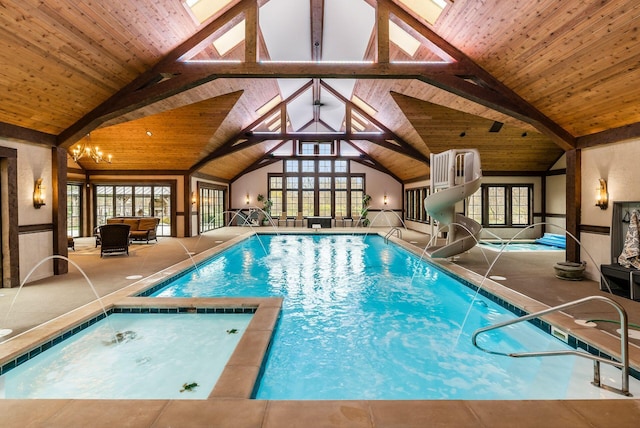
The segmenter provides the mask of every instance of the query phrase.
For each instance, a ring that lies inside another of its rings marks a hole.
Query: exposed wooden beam
[[[385,2],[378,1],[376,4],[376,38],[377,42],[376,57],[376,62],[384,64],[389,62],[390,58],[389,19],[389,5]]]
[[[259,14],[257,1],[253,3],[245,9],[245,62],[250,63],[256,63],[259,55],[258,48],[259,20]]]
[[[313,122],[320,122],[321,93],[320,87],[320,79],[314,77],[313,82],[313,93],[312,97],[313,101]]]
[[[381,135],[382,139],[376,139],[366,138],[367,140],[386,147],[387,148],[425,163],[429,166],[430,160],[408,143],[394,133],[385,126],[359,107],[330,86],[323,82],[323,87],[348,106],[347,110],[349,114],[348,118],[350,121],[350,110],[355,110],[380,129],[385,133]],[[391,139],[397,142],[398,146],[386,142]],[[357,138],[347,138],[350,139],[359,139]]]
[[[220,157],[262,142],[267,140],[256,140],[239,143],[239,141],[248,140],[248,136],[252,134],[252,130],[266,119],[279,110],[281,114],[282,128],[282,133],[286,135],[286,104],[299,96],[307,90],[314,83],[310,81],[302,86],[287,98],[279,103],[232,137],[219,147],[192,166],[189,170],[193,173],[209,162]]]
[[[320,61],[322,58],[322,46],[324,22],[324,0],[310,0],[311,38],[311,57],[313,61]]]
[[[0,137],[2,137],[11,140],[25,141],[30,143],[41,144],[47,146],[56,146],[56,135],[49,134],[2,122],[0,122]]]
[[[619,127],[588,135],[582,136],[577,138],[577,147],[581,149],[600,145],[613,143],[633,139],[640,138],[640,122]]]
[[[360,153],[360,158],[349,159],[360,164],[371,168],[387,174],[392,177],[399,182],[402,183],[402,180],[378,162],[367,154],[356,145],[350,141],[346,141],[350,146]]]

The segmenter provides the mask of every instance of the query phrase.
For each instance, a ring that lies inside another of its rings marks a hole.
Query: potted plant
[[[263,195],[262,194],[258,194],[257,199],[257,201],[262,203],[262,208],[264,212],[264,217],[262,220],[262,224],[265,225],[269,225],[271,218],[271,209],[273,204],[272,200],[267,198]]]
[[[367,217],[368,212],[368,208],[370,204],[371,200],[371,196],[367,194],[364,194],[362,200],[361,218],[362,224],[364,227],[368,227],[370,223],[370,221]]]

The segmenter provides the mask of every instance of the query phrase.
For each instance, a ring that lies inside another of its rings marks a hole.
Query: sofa
[[[151,240],[155,240],[157,243],[157,229],[160,219],[156,217],[115,217],[107,219],[107,224],[126,224],[130,226],[130,233],[129,238],[133,241],[146,241],[147,244]],[[101,244],[98,228],[96,228],[96,246]]]

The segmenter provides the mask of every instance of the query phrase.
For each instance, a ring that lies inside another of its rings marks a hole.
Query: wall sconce
[[[608,201],[607,184],[605,179],[599,178],[599,185],[596,190],[596,206],[600,207],[602,210],[606,210],[608,206]]]
[[[45,205],[45,189],[42,183],[43,179],[39,177],[35,183],[33,197],[33,203],[35,208],[38,209]]]
[[[191,201],[192,205],[195,205],[197,202],[197,196],[196,192],[192,192],[192,197]]]
[[[246,200],[245,198],[246,205],[249,205],[250,203],[250,197],[248,193],[246,195]]]
[[[388,203],[388,195],[387,197],[386,192],[383,197],[383,204],[386,206]]]

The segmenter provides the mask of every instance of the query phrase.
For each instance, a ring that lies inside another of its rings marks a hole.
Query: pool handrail
[[[531,314],[478,329],[472,334],[472,342],[475,347],[489,354],[499,355],[517,358],[524,357],[529,357],[567,355],[573,355],[593,360],[594,362],[594,376],[593,385],[613,392],[627,396],[633,395],[629,392],[629,375],[628,334],[628,319],[626,311],[620,304],[609,298],[604,296],[589,296]],[[616,308],[620,316],[621,334],[621,341],[620,362],[608,359],[588,353],[575,350],[566,350],[510,353],[499,352],[486,349],[477,344],[477,338],[480,334],[507,326],[536,318],[571,307],[585,303],[593,300],[599,300],[609,304]],[[621,369],[622,374],[621,388],[617,388],[607,385],[602,385],[600,377],[600,362],[606,363]]]
[[[401,230],[397,227],[392,227],[386,234],[384,237],[384,240],[385,244],[388,244],[389,239],[391,235],[396,234],[400,240],[401,238],[402,240],[402,234]]]

